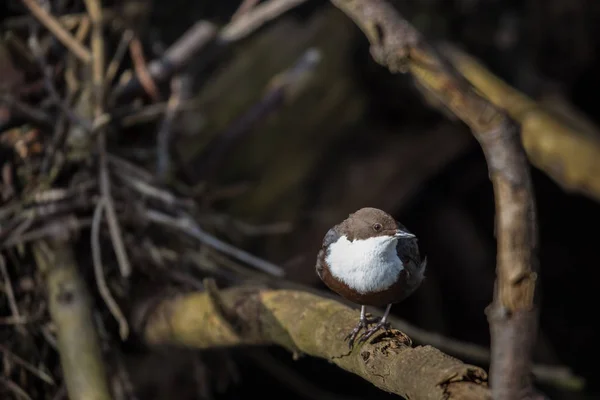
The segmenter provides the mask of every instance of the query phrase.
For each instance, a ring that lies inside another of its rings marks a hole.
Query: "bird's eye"
[[[377,232],[378,232],[382,229],[382,225],[379,223],[377,223],[373,225],[373,229]]]

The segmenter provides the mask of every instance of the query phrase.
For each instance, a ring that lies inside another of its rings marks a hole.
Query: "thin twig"
[[[114,318],[118,323],[121,340],[125,340],[129,334],[129,326],[120,308],[114,299],[106,282],[104,275],[100,242],[100,227],[102,219],[103,210],[105,205],[102,198],[100,199],[95,209],[91,230],[91,238],[92,256],[96,282],[100,294]]]
[[[184,232],[189,235],[221,252],[229,255],[258,269],[275,276],[281,277],[285,275],[284,270],[277,266],[267,261],[252,255],[244,251],[222,241],[204,231],[188,216],[184,216],[177,218],[168,215],[157,211],[148,209],[143,215],[146,219],[155,223],[168,226]]]
[[[78,42],[83,43],[87,36],[89,32],[91,24],[89,16],[85,15],[80,20],[77,30],[75,34],[75,37]]]
[[[120,226],[114,205],[111,193],[111,187],[106,158],[105,139],[105,135],[101,134],[98,136],[99,140],[99,174],[100,190],[104,207],[106,207],[106,216],[112,243],[114,248],[121,274],[125,278],[131,274],[131,266],[123,240]]]
[[[68,217],[59,219],[45,224],[38,229],[33,229],[20,235],[17,237],[12,237],[3,242],[1,246],[3,248],[8,248],[43,239],[50,238],[59,234],[64,234],[65,229],[71,233],[75,233],[84,228],[91,226],[91,219],[87,218],[79,219],[74,216],[70,216]]]
[[[161,189],[135,176],[130,175],[128,172],[121,170],[118,179],[142,196],[151,198],[161,202],[170,207],[183,207],[188,210],[193,209],[195,205],[194,201],[191,199],[181,199],[177,197],[170,191]]]
[[[117,73],[123,59],[126,53],[130,43],[134,36],[134,32],[130,29],[126,29],[123,33],[120,41],[114,54],[112,59],[107,68],[105,79],[105,85],[107,86],[111,84]]]
[[[32,22],[32,18],[28,15],[18,16],[5,19],[0,25],[3,29],[12,30],[27,29]],[[65,14],[55,17],[55,18],[62,26],[68,30],[73,29],[80,24],[82,18],[88,17],[87,13],[73,13],[71,14]],[[105,9],[103,17],[105,21],[111,20],[118,16],[116,14],[112,9]]]
[[[51,14],[47,12],[38,4],[36,0],[21,0],[42,25],[43,25],[51,32],[55,35],[57,39],[63,43],[66,47],[82,61],[86,64],[90,62],[92,55],[89,50],[82,45],[66,30],[62,26]]]
[[[19,116],[23,116],[28,118],[34,123],[50,127],[53,125],[53,118],[39,108],[35,108],[21,101],[11,94],[3,91],[4,92],[0,92],[0,103],[8,106],[10,110]]]
[[[231,21],[219,34],[219,39],[224,42],[231,42],[239,40],[257,29],[261,26],[295,7],[296,7],[308,0],[270,0],[255,6],[248,12]]]
[[[1,376],[0,377],[0,384],[4,385],[4,386],[16,395],[17,397],[28,400],[32,400],[32,398],[18,385],[14,382],[8,379]]]
[[[130,54],[136,75],[145,91],[152,100],[153,102],[157,102],[161,100],[160,93],[148,69],[147,64],[145,59],[141,42],[135,35],[130,42],[129,47]]]
[[[95,102],[95,118],[99,117],[103,113],[104,91],[104,79],[105,57],[104,44],[102,28],[102,8],[99,0],[85,0],[85,5],[92,24],[92,33],[91,44],[93,57],[92,74],[93,87]]]
[[[150,76],[156,82],[160,82],[170,78],[175,73],[181,70],[200,50],[206,46],[216,37],[217,31],[215,25],[207,21],[199,21],[190,28],[174,43],[166,50],[164,55],[159,59],[151,61],[147,66]],[[134,77],[115,88],[111,97],[111,103],[115,103],[115,101],[138,91],[142,86],[138,77]]]
[[[0,345],[0,352],[2,353],[14,362],[40,379],[50,385],[55,385],[53,378],[49,374],[34,366],[25,360],[11,352],[8,348],[1,344]]]
[[[173,122],[179,111],[179,107],[184,97],[184,93],[189,93],[184,86],[188,84],[186,76],[176,75],[171,81],[171,94],[169,98],[166,111],[162,122],[160,125],[157,135],[156,164],[156,172],[159,180],[164,182],[170,169],[170,150]]]
[[[16,300],[13,289],[10,276],[7,269],[6,264],[4,257],[0,253],[0,272],[2,275],[4,281],[4,285],[12,315],[15,318],[21,318],[21,317]],[[21,326],[17,327],[24,332]]]
[[[231,18],[232,21],[244,15],[257,5],[260,1],[261,0],[243,0],[240,5],[234,13]]]
[[[90,132],[93,124],[80,116],[67,105],[60,96],[53,82],[52,74],[48,70],[52,68],[47,64],[37,37],[37,29],[33,27],[29,36],[28,44],[42,73],[45,86],[52,100],[71,121],[86,130]]]
[[[106,156],[106,134],[104,130],[101,130],[98,135],[97,142],[99,157],[99,179],[100,191],[102,198],[103,207],[105,207],[107,220],[111,239],[118,263],[121,275],[126,278],[131,274],[131,266],[123,240],[122,234],[111,193],[111,187]],[[85,3],[92,22],[92,48],[94,57],[93,68],[93,87],[95,95],[95,117],[98,118],[102,116],[104,107],[104,43],[102,33],[102,9],[98,0],[86,0]]]

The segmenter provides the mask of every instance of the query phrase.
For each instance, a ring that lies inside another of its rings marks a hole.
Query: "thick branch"
[[[600,135],[596,128],[573,123],[566,118],[562,118],[501,80],[475,59],[455,48],[449,46],[444,49],[444,53],[449,55],[455,67],[480,91],[496,105],[505,109],[522,126],[521,139],[530,162],[546,173],[566,190],[581,193],[600,201],[600,180],[596,178],[600,175]]]
[[[534,303],[537,261],[535,252],[537,231],[530,175],[525,154],[518,136],[516,126],[504,113],[478,94],[462,76],[426,42],[420,33],[398,14],[396,10],[383,0],[332,0],[332,2],[356,22],[371,43],[371,53],[376,61],[385,66],[392,72],[409,71],[420,85],[468,125],[484,151],[494,189],[496,205],[496,225],[498,245],[496,290],[494,301],[488,311],[492,343],[491,380],[494,399],[513,399],[522,398],[531,391],[530,375],[532,346],[535,340],[537,328],[537,315]]]
[[[274,344],[282,346],[293,352],[299,352],[326,359],[344,369],[362,377],[382,389],[408,398],[429,399],[490,399],[485,372],[480,368],[466,364],[430,346],[411,347],[410,339],[395,329],[386,335],[381,334],[372,341],[349,352],[344,337],[355,324],[358,317],[358,313],[336,301],[320,297],[306,292],[287,290],[263,290],[255,288],[237,288],[222,291],[217,296],[204,293],[195,293],[164,300],[144,313],[144,323],[138,325],[138,331],[149,345],[179,345],[202,349],[246,345],[263,345]]]
[[[63,242],[56,241],[50,244],[46,242],[35,242],[34,247],[34,255],[39,269],[45,278],[49,309],[52,320],[56,326],[57,334],[57,344],[60,356],[61,364],[69,399],[111,400],[105,368],[98,337],[94,325],[89,295],[85,284],[79,275],[71,249]]]

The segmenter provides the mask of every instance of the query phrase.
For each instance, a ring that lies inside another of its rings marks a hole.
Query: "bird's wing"
[[[409,280],[421,281],[423,278],[424,271],[427,263],[426,258],[422,260],[419,249],[417,238],[411,238],[409,239],[399,239],[397,245],[397,251],[401,259],[409,274]],[[404,227],[401,223],[397,222],[398,228],[410,233],[410,231]]]
[[[325,259],[327,247],[338,240],[340,236],[336,229],[337,225],[328,231],[323,239],[322,246],[317,255],[316,270],[317,275],[322,279],[322,273],[324,266]]]

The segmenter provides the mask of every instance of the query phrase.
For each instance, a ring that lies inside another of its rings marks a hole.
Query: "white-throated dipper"
[[[426,258],[421,260],[416,237],[390,215],[380,209],[367,207],[350,214],[348,218],[328,231],[323,240],[322,247],[317,256],[316,271],[321,280],[332,290],[348,300],[361,305],[360,323],[345,337],[351,349],[360,329],[366,328],[358,342],[364,342],[380,329],[389,327],[387,320],[392,304],[402,301],[414,292],[422,282],[426,266]],[[367,330],[368,325],[371,321],[367,319],[365,309],[367,305],[380,307],[387,306],[384,315],[372,328]]]

